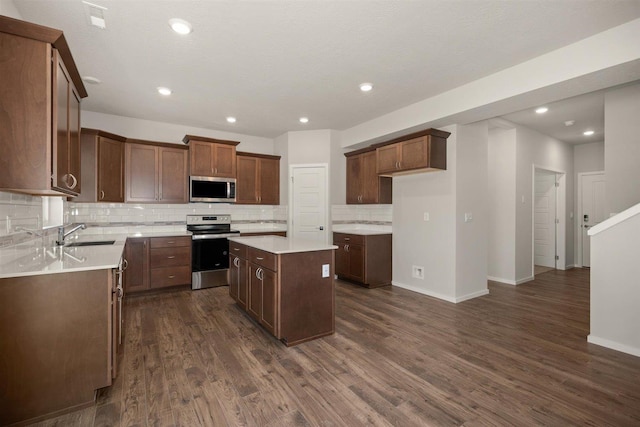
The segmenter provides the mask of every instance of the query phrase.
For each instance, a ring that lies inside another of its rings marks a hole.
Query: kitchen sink
[[[65,245],[67,247],[73,247],[90,246],[111,245],[115,244],[115,240],[108,240],[104,241],[88,241],[76,242]]]

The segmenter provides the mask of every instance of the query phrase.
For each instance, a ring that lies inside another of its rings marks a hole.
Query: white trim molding
[[[530,276],[525,278],[519,279],[514,281],[514,280],[497,277],[492,276],[488,276],[487,279],[493,281],[497,282],[516,286],[527,282],[532,281],[534,280],[534,276]]]
[[[458,303],[474,298],[490,294],[488,289],[487,289],[459,297],[454,297],[430,291],[424,289],[394,281],[392,281],[392,285],[401,288],[414,292],[446,301],[452,303]]]
[[[611,349],[633,355],[634,356],[640,357],[640,348],[633,347],[613,341],[595,336],[593,334],[589,334],[586,340],[590,343]]]

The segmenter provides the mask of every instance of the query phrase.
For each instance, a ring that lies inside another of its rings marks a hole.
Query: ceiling
[[[15,0],[14,4],[25,20],[63,30],[82,76],[92,76],[102,80],[100,85],[86,84],[89,96],[84,102],[84,110],[273,138],[288,131],[319,129],[343,130],[621,24],[640,17],[640,1],[574,0],[505,1],[501,0],[349,1],[293,1],[89,0],[105,8],[106,30],[90,26],[88,11],[80,0]],[[601,95],[554,105],[543,119],[562,112],[537,130],[560,137],[569,131],[558,125],[566,116],[576,120],[575,130],[595,118],[602,119]],[[185,37],[172,32],[167,22],[174,17],[189,21],[195,30]],[[536,128],[541,120],[521,111],[505,118]],[[361,82],[373,82],[374,90],[363,94],[358,87]],[[160,96],[155,89],[162,85],[174,90],[169,97]],[[309,124],[298,123],[300,116],[309,116]],[[226,123],[227,115],[238,118],[235,124]]]

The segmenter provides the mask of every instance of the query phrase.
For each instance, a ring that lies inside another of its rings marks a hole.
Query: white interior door
[[[605,219],[605,180],[604,173],[582,175],[581,182],[582,218],[579,219],[581,224],[582,252],[582,264],[585,268],[590,266],[590,237],[587,233],[589,228],[599,223]]]
[[[328,243],[328,224],[327,165],[292,165],[291,170],[292,183],[291,188],[291,228],[294,238],[316,240],[324,243]]]
[[[534,218],[534,264],[540,266],[551,267],[556,268],[556,190],[556,174],[544,171],[536,171],[535,176]]]

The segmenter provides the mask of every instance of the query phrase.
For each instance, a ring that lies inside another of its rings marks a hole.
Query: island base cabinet
[[[236,302],[239,307],[271,334],[288,346],[297,344],[334,333],[335,323],[334,250],[329,250],[276,254],[263,251],[232,242],[230,246],[230,295]],[[323,274],[323,265],[329,265],[329,274]]]
[[[0,379],[0,426],[24,421],[33,422],[93,404],[96,389],[111,385],[114,353],[112,330],[117,319],[113,319],[113,270],[100,270],[0,279]]]
[[[336,253],[336,274],[341,279],[351,281],[370,288],[390,285],[392,278],[392,234],[364,235],[334,232],[333,237],[334,245],[338,246]]]

